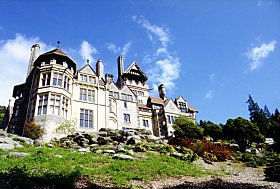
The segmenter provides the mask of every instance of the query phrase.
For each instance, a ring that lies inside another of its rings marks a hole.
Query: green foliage
[[[270,114],[268,109],[266,105],[264,108],[264,110],[259,107],[258,104],[259,103],[254,102],[254,101],[250,94],[249,97],[246,103],[248,103],[248,109],[250,114],[250,118],[251,122],[256,124],[259,129],[261,134],[267,137],[271,137],[270,133],[269,131],[271,126],[270,121]]]
[[[175,119],[173,127],[174,127],[175,131],[174,133],[176,137],[180,137],[195,138],[202,138],[202,129],[198,127],[197,126],[193,121],[186,116],[180,116]]]
[[[267,179],[273,181],[278,181],[279,183],[280,179],[280,154],[273,154],[268,161],[268,163],[267,167],[266,167],[264,172]]]
[[[222,127],[219,125],[213,123],[209,121],[204,124],[203,124],[202,128],[204,129],[203,131],[203,135],[206,136],[210,136],[215,141],[219,140],[217,139],[221,139],[223,138],[222,131]]]
[[[74,134],[76,132],[76,128],[77,120],[64,120],[64,121],[59,124],[59,126],[54,130],[58,133],[65,134]]]
[[[36,139],[40,138],[45,134],[45,130],[41,125],[37,124],[32,120],[28,121],[25,122],[24,132],[25,136],[26,136],[32,139]]]
[[[134,145],[134,151],[137,152],[145,152],[151,150],[151,146],[148,145],[148,144],[141,142],[137,143]]]
[[[88,153],[82,154],[75,152],[71,152],[65,149],[57,148],[53,148],[51,149],[43,147],[38,148],[32,147],[18,149],[18,151],[31,153],[29,155],[23,158],[13,157],[5,158],[5,160],[1,159],[4,155],[8,155],[8,151],[1,152],[0,163],[0,178],[10,183],[12,186],[5,188],[75,188],[75,183],[79,178],[83,178],[86,183],[94,188],[95,184],[101,185],[103,184],[111,187],[132,188],[130,181],[135,180],[147,181],[157,179],[164,179],[168,177],[189,176],[201,176],[199,175],[210,174],[201,170],[203,169],[198,165],[187,163],[178,159],[168,156],[164,156],[151,153],[146,153],[144,158],[133,161],[127,161],[115,159],[99,154]]]
[[[5,115],[5,113],[0,113],[0,123],[1,123]]]
[[[226,124],[223,129],[223,131],[225,135],[229,139],[234,139],[239,146],[241,152],[245,152],[246,148],[250,147],[253,142],[259,143],[264,141],[264,136],[260,134],[259,128],[254,124],[248,120],[245,119],[241,117],[239,117],[235,119],[228,119]]]
[[[266,163],[266,158],[264,157],[257,156],[253,153],[244,153],[242,154],[242,158],[241,160],[246,163],[247,166],[250,167],[255,167],[255,168],[259,166],[264,166]]]

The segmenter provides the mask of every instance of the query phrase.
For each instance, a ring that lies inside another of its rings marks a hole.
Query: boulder
[[[83,153],[91,152],[90,151],[88,148],[81,148],[77,150],[80,152]]]
[[[11,150],[15,148],[15,146],[11,144],[1,143],[0,144],[0,149],[5,150]]]
[[[21,152],[10,152],[8,156],[9,157],[25,157],[30,154],[27,153]]]
[[[99,131],[97,134],[100,136],[105,137],[107,137],[107,132],[103,131]]]
[[[34,144],[34,140],[30,139],[32,138],[23,137],[15,135],[14,135],[12,139],[15,141],[23,142],[28,145],[33,145]]]
[[[103,153],[114,154],[116,153],[115,150],[104,150]]]
[[[132,160],[135,159],[131,156],[123,154],[114,154],[113,159],[117,159],[126,160]]]
[[[129,140],[125,143],[128,145],[133,145],[137,143],[142,142],[141,138],[138,136],[132,136],[134,137],[130,137]]]
[[[151,142],[158,143],[160,139],[160,138],[153,135],[147,135],[146,138],[147,142]]]
[[[112,141],[110,137],[105,137],[99,136],[101,137],[98,137],[97,141],[99,145],[105,145],[111,143],[109,142],[113,142]]]

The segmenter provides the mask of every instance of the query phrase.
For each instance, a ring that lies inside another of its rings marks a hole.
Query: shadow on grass
[[[198,183],[186,182],[183,184],[175,186],[169,187],[164,187],[164,189],[272,189],[272,187],[266,186],[258,186],[253,184],[243,183],[237,183],[227,182],[220,179],[216,179],[208,181]]]

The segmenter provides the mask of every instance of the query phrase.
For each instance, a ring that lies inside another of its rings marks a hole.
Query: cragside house
[[[44,127],[46,131],[44,139],[49,140],[57,135],[56,128],[65,120],[75,120],[77,131],[81,131],[88,132],[97,131],[101,128],[108,128],[124,130],[133,129],[143,129],[150,130],[156,136],[169,136],[173,134],[173,130],[172,125],[176,117],[180,115],[185,115],[195,121],[197,110],[191,107],[184,98],[180,96],[174,100],[166,97],[165,88],[163,84],[158,87],[159,97],[150,96],[147,77],[135,61],[125,70],[123,60],[121,56],[117,58],[118,74],[117,80],[115,83],[112,74],[104,74],[104,65],[101,60],[96,61],[96,70],[88,63],[78,70],[75,61],[70,58],[59,48],[53,50],[42,54],[38,56],[40,46],[36,44],[31,47],[31,54],[25,83],[14,86],[13,95],[15,99],[12,115],[7,126],[8,132],[22,135],[24,131],[25,121],[33,119],[37,123]]]

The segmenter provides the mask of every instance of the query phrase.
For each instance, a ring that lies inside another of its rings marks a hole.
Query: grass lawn
[[[30,154],[25,157],[7,157],[10,151],[0,151],[0,183],[2,186],[6,185],[10,187],[19,186],[22,188],[26,188],[43,187],[47,186],[50,188],[75,188],[77,181],[82,179],[85,180],[89,187],[98,185],[100,186],[121,187],[130,188],[132,180],[148,181],[153,180],[160,180],[170,177],[193,176],[195,177],[204,175],[209,173],[202,170],[200,166],[173,158],[173,157],[151,153],[143,153],[141,158],[137,158],[134,160],[119,160],[113,159],[103,154],[87,153],[83,154],[65,149],[59,148],[48,148],[42,147],[38,148],[32,147],[26,147],[21,149],[13,150],[19,152],[26,152]]]

